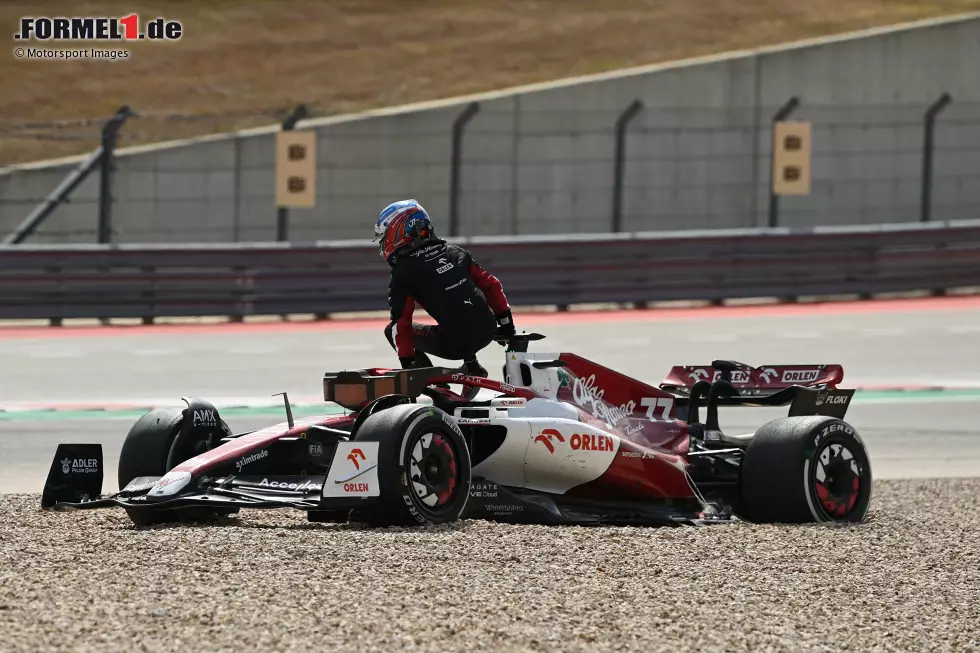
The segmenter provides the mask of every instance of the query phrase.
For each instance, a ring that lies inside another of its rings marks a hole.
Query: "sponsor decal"
[[[79,474],[98,473],[99,469],[98,459],[94,458],[65,458],[60,461],[63,474]]]
[[[124,488],[123,491],[129,493],[136,493],[146,491],[155,486],[159,482],[155,480],[133,485],[135,484],[131,483]]]
[[[482,377],[477,377],[461,374],[453,374],[451,377],[451,382],[461,384],[465,384],[478,385],[489,380]],[[506,392],[515,392],[516,390],[515,386],[502,382],[498,382],[502,390]]]
[[[555,438],[564,444],[565,439],[560,432],[554,429],[545,429],[535,438],[535,442],[542,442],[549,451],[549,453],[554,453],[555,448],[551,438]]]
[[[639,433],[643,430],[643,424],[636,424],[631,426],[627,426],[625,430],[626,435],[629,436]]]
[[[322,493],[323,497],[379,496],[380,492],[378,477],[378,464],[379,442],[342,442],[337,445]]]
[[[451,269],[455,266],[444,258],[439,258],[437,263],[442,264],[437,269],[437,274],[441,274]]]
[[[312,482],[307,480],[301,483],[269,480],[268,478],[264,478],[258,485],[261,486],[283,490],[300,491],[319,491],[323,488],[321,484]]]
[[[217,425],[217,421],[214,410],[208,409],[201,410],[193,410],[193,427],[213,427]]]
[[[350,460],[356,470],[360,471],[360,464],[358,459],[362,460],[362,461],[367,459],[363,451],[359,448],[353,448],[346,458]]]
[[[767,383],[771,383],[779,376],[779,372],[775,369],[770,367],[762,370],[760,374],[760,379]]]
[[[615,451],[615,442],[612,436],[600,434],[582,434],[574,433],[567,440],[571,449],[577,451]],[[558,431],[554,429],[545,429],[535,438],[535,442],[541,442],[552,455],[555,451],[554,439],[562,443],[566,443],[566,438]]]
[[[493,407],[522,407],[526,405],[526,400],[523,398],[497,398],[492,401]]]
[[[490,483],[473,483],[470,492],[471,497],[488,499],[489,498],[496,498],[498,495],[498,488],[496,484]]]
[[[813,369],[815,370],[785,370],[782,375],[781,381],[784,383],[805,383],[817,380],[820,376],[820,370]]]
[[[815,400],[815,405],[818,407],[825,404],[830,405],[840,405],[848,403],[849,398],[845,395],[830,396],[827,392],[823,392],[818,394]]]
[[[267,457],[269,455],[267,450],[263,449],[263,450],[247,455],[235,462],[236,471],[241,472],[244,467],[252,463]]]
[[[313,442],[309,444],[309,454],[311,457],[318,458],[323,455],[324,449],[322,443],[318,442]]]
[[[622,457],[629,458],[652,459],[657,458],[654,454],[649,452],[627,451],[621,451],[620,454]]]
[[[170,496],[176,494],[191,481],[192,476],[189,472],[177,471],[171,471],[158,481],[156,483],[150,491],[149,494],[153,496]]]
[[[573,398],[576,404],[584,408],[600,419],[608,423],[613,424],[632,415],[636,406],[635,402],[631,400],[617,407],[611,406],[604,401],[604,389],[599,388],[596,383],[595,375],[593,373],[583,382],[581,378],[575,378],[573,385]]]
[[[689,377],[695,382],[708,379],[710,375],[713,383],[721,378],[721,370],[713,370],[713,374],[709,373],[710,368],[698,368],[689,373]],[[746,383],[750,381],[751,373],[745,370],[732,370],[731,383]]]
[[[557,368],[557,373],[559,381],[559,388],[568,388],[572,385],[572,380],[570,374],[563,368]]]
[[[581,434],[573,434],[570,439],[570,445],[573,450],[594,451],[614,451],[614,445],[612,437],[605,435]]]
[[[497,515],[509,515],[515,512],[523,512],[523,506],[519,505],[486,504],[484,507],[488,512],[491,512]]]

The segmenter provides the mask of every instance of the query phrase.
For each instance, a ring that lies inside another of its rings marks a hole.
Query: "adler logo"
[[[68,458],[60,460],[63,474],[96,473],[99,471],[98,459]]]

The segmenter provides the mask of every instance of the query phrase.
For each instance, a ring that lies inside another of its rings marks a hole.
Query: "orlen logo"
[[[561,433],[554,429],[545,429],[535,438],[535,442],[542,442],[552,455],[556,449],[555,448],[552,442],[552,438],[556,438],[564,444],[565,440]]]
[[[365,461],[366,457],[362,450],[358,448],[355,448],[348,454],[347,459],[351,461],[355,468],[355,469],[360,470],[360,465],[358,461],[358,458]]]
[[[765,383],[770,383],[778,376],[778,372],[775,368],[768,367],[761,372],[760,377]]]
[[[570,439],[570,445],[573,450],[600,451],[613,451],[614,447],[612,437],[599,434],[595,435],[591,434],[573,434]]]
[[[370,488],[368,483],[362,483],[345,483],[343,487],[344,491],[348,493],[360,493],[369,492]]]
[[[784,383],[805,383],[817,380],[820,376],[820,370],[784,370],[781,381]]]
[[[750,372],[743,370],[733,370],[731,375],[732,383],[746,383],[750,381],[751,376]],[[695,382],[701,380],[706,380],[709,375],[706,369],[699,368],[688,374],[690,378]],[[718,381],[721,377],[721,370],[714,370],[711,381]]]

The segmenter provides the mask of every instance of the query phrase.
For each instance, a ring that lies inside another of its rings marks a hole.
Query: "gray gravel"
[[[0,510],[7,522],[0,535],[0,650],[294,651],[458,650],[543,651],[667,650],[674,651],[761,651],[980,650],[980,517],[975,506],[980,479],[878,481],[869,522],[854,526],[724,526],[679,529],[514,527],[474,521],[437,529],[370,531],[339,525],[307,524],[302,512],[251,512],[222,526],[133,528],[122,511],[41,513],[36,495],[0,495]]]

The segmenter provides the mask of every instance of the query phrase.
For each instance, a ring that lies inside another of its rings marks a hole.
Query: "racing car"
[[[524,333],[497,339],[504,349],[503,381],[471,376],[446,366],[399,370],[375,368],[326,373],[323,378],[323,400],[340,406],[343,412],[294,420],[287,395],[283,392],[286,422],[235,434],[208,400],[184,396],[182,407],[160,407],[145,414],[129,429],[118,463],[118,492],[102,496],[103,460],[99,444],[60,444],[41,496],[43,509],[122,507],[137,526],[228,517],[245,508],[295,508],[315,522],[355,522],[375,526],[442,524],[464,519],[543,524],[699,525],[743,520],[758,523],[851,522],[864,521],[872,497],[872,475],[868,454],[859,433],[843,419],[855,391],[837,388],[844,376],[841,365],[750,365],[728,360],[672,368],[659,386],[649,385],[572,353],[529,353],[529,343],[545,338],[539,333]],[[719,424],[719,406],[788,407],[788,413],[747,434],[725,432]]]

